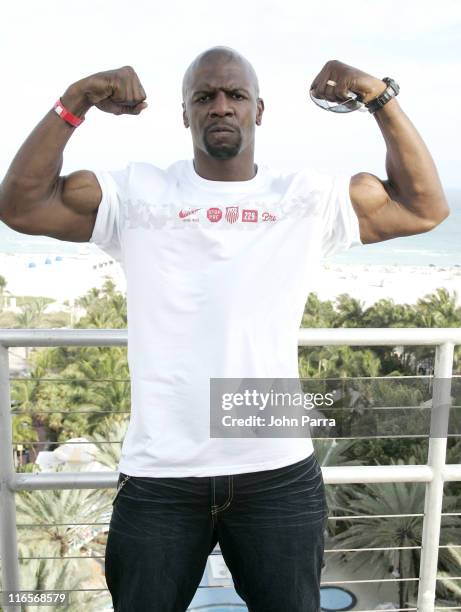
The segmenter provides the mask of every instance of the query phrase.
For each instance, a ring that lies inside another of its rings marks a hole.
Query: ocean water
[[[410,265],[461,266],[461,189],[457,190],[447,190],[447,196],[451,210],[451,214],[444,222],[431,232],[403,238],[399,238],[375,244],[355,247],[343,254],[330,258],[327,262],[341,264],[355,264]],[[86,243],[76,243],[61,241],[47,237],[26,235],[15,232],[0,222],[0,253],[43,254],[78,255]],[[95,245],[90,245],[92,251],[96,250]]]
[[[407,237],[398,238],[378,243],[351,248],[346,253],[332,257],[329,261],[333,263],[362,264],[371,265],[375,264],[394,265],[410,265],[461,266],[461,189],[457,190],[447,190],[446,193],[451,212],[449,216],[445,221],[430,232]]]
[[[12,230],[0,221],[0,253],[9,254],[48,254],[77,255],[85,243],[75,243],[57,240],[49,237],[28,235],[19,233]]]

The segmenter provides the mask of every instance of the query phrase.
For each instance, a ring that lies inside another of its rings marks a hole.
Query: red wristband
[[[72,126],[77,127],[84,121],[85,117],[78,117],[65,108],[59,98],[54,105],[53,109],[61,118]]]

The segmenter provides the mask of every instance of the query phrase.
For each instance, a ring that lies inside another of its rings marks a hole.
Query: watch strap
[[[399,92],[399,87],[390,77],[386,77],[382,79],[387,85],[386,90],[381,94],[369,102],[365,104],[368,111],[373,114],[374,113],[381,108],[391,99],[396,96]]]

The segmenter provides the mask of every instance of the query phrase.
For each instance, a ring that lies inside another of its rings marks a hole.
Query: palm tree
[[[348,346],[339,346],[335,347],[327,347],[326,352],[329,356],[323,371],[323,377],[328,378],[340,378],[376,376],[380,374],[380,361],[373,352],[368,349],[360,350],[355,350]]]
[[[32,375],[29,379],[17,380],[12,380],[11,391],[11,397],[14,410],[19,412],[13,416],[13,442],[23,443],[29,440],[40,441],[43,430],[43,420],[40,415],[36,414],[36,404],[40,385],[39,381]],[[32,445],[30,445],[32,460],[35,460],[37,453],[37,449]],[[30,427],[25,427],[19,426],[20,421],[30,422]],[[26,431],[31,434],[28,439]]]
[[[14,381],[14,397],[24,412],[35,413],[42,409],[48,411],[56,406],[57,412],[52,414],[57,415],[61,409],[66,409],[72,418],[71,408],[88,410],[90,430],[101,420],[97,412],[103,410],[129,412],[130,402],[130,381],[125,347],[94,347],[70,348],[63,352],[63,347],[49,349],[44,349],[34,353],[30,380]],[[59,384],[54,382],[53,379],[59,379]],[[43,378],[52,379],[44,382]]]
[[[37,327],[36,311],[33,306],[30,302],[26,302],[20,306],[20,313],[16,314],[16,327],[23,328],[33,328]]]
[[[21,412],[30,415],[39,440],[64,441],[70,437],[90,436],[100,423],[101,419],[100,411],[115,410],[126,413],[130,408],[130,382],[126,347],[57,347],[34,351],[31,363],[30,380],[14,381],[12,394]],[[126,325],[126,301],[123,295],[115,291],[114,283],[107,281],[102,289],[94,289],[81,299],[81,304],[87,307],[87,314],[79,322],[77,327],[101,327],[121,328]],[[18,321],[23,326],[38,326],[41,314],[49,301],[41,299],[27,303]],[[61,380],[45,382],[43,378]],[[30,440],[37,439],[32,434]],[[46,450],[42,445],[39,450]]]
[[[444,579],[439,581],[439,591],[441,592],[441,596],[447,598],[446,604],[451,604],[461,605],[461,586],[459,582],[451,579],[451,576],[454,574],[458,576],[461,565],[461,553],[458,547],[455,548],[455,542],[452,542],[453,546],[447,549],[446,565],[448,571],[439,571],[438,577]],[[442,603],[439,603],[439,605],[446,605]],[[454,602],[454,598],[456,598],[456,602]]]
[[[104,489],[67,489],[63,490],[23,491],[17,493],[17,520],[19,531],[18,546],[21,559],[21,580],[23,589],[38,590],[58,590],[92,588],[106,588],[103,578],[95,585],[95,574],[102,572],[100,564],[96,559],[75,560],[65,558],[75,556],[89,557],[105,555],[107,525],[111,515],[113,491]],[[85,610],[98,612],[110,603],[110,599],[104,592],[86,593],[71,593],[70,605],[65,610],[80,611],[83,604]],[[55,559],[26,560],[22,558],[31,556],[44,557],[55,557]],[[66,471],[71,468],[66,465],[58,467],[57,472]]]
[[[24,443],[28,443],[30,441],[38,441],[38,435],[36,430],[33,425],[32,419],[30,415],[13,415],[12,420],[12,438],[15,451],[20,449],[17,447],[20,445],[24,446]],[[21,453],[21,462],[22,460],[22,451]],[[29,447],[29,444],[25,445]]]
[[[90,349],[85,351],[87,358],[82,359],[75,364],[80,377],[94,381],[101,380],[102,384],[93,382],[88,388],[87,401],[99,406],[101,410],[128,411],[130,404],[130,385],[129,372],[125,347],[87,347]],[[68,370],[61,373],[67,377]]]
[[[424,327],[459,327],[461,324],[461,307],[457,307],[458,296],[455,290],[452,295],[446,288],[438,288],[436,291],[419,299],[416,304],[416,320],[417,326]]]
[[[20,574],[22,590],[62,592],[68,590],[76,590],[69,594],[69,600],[65,607],[67,612],[79,612],[83,609],[90,612],[99,612],[107,607],[111,602],[110,596],[104,592],[82,592],[81,588],[94,588],[94,577],[96,561],[88,560],[81,561],[74,559],[30,559],[26,557],[45,557],[52,556],[52,552],[48,549],[46,545],[40,544],[29,546],[19,543]],[[21,608],[26,612],[32,612],[41,608],[31,605],[27,605]],[[105,588],[104,581],[100,581],[100,588]]]
[[[415,322],[417,326],[424,327],[461,327],[461,307],[457,305],[458,299],[458,295],[455,290],[451,295],[446,288],[438,288],[434,293],[426,295],[418,300],[416,305]],[[461,361],[461,347],[455,347],[453,368],[455,373],[459,370]],[[415,353],[418,360],[427,358],[429,349],[419,346]]]
[[[115,289],[115,284],[108,278],[101,289],[93,288],[84,296],[76,300],[76,304],[86,310],[86,314],[78,322],[76,327],[91,328],[102,328],[106,327],[117,328],[125,328],[127,324],[126,303],[126,297]]]
[[[120,444],[102,444],[97,446],[97,450],[94,456],[95,460],[113,470],[117,470],[120,459],[121,451],[121,443],[126,435],[129,419],[121,415],[117,417],[112,416],[110,419],[106,418],[102,421],[99,428],[102,433],[95,431],[93,435],[93,439],[95,443],[100,442],[105,442],[109,440],[120,441]]]
[[[37,297],[30,299],[20,306],[21,312],[16,315],[17,327],[24,328],[39,328],[43,323],[43,317],[48,306],[56,300],[50,298],[40,297]]]
[[[17,496],[17,524],[44,524],[40,530],[35,529],[21,530],[19,540],[23,544],[29,546],[44,545],[50,555],[61,557],[82,553],[82,551],[101,552],[103,549],[97,538],[107,531],[107,523],[111,513],[112,490],[101,489],[57,489],[55,490],[21,491]],[[67,471],[71,468],[66,465],[57,467],[57,472]],[[71,471],[76,471],[73,465]]]
[[[57,300],[47,297],[35,297],[32,302],[33,306],[34,307],[39,324],[42,324],[42,320],[44,315],[47,308],[50,304],[55,302]]]
[[[20,306],[21,311],[15,315],[16,323],[15,327],[23,329],[36,328],[42,327],[44,316],[47,306],[56,300],[49,298],[38,297],[29,300]],[[29,347],[26,347],[25,353],[26,361],[29,357]]]
[[[333,438],[329,439],[316,439],[312,441],[316,458],[321,467],[331,466],[360,465],[361,461],[354,459],[349,459],[346,453],[354,444],[354,440],[339,440]],[[338,485],[326,485],[325,489],[328,508],[331,517],[338,513],[339,507],[338,495],[339,491]],[[335,534],[338,526],[336,521],[329,521],[328,528],[331,535]],[[342,485],[340,490],[344,490],[355,485]]]
[[[386,298],[376,302],[365,311],[362,322],[364,327],[380,328],[381,327],[405,327],[412,326],[411,321],[412,307],[406,304],[395,304],[394,299]]]
[[[347,294],[344,293],[337,296],[336,301],[337,318],[336,325],[338,327],[359,327],[364,314],[363,307],[364,303],[361,301]]]
[[[385,484],[369,484],[345,490],[340,506],[347,514],[368,517],[351,520],[344,522],[345,530],[333,538],[340,548],[371,548],[420,547],[422,540],[422,517],[401,515],[422,514],[424,510],[425,486],[421,483],[387,483]],[[395,577],[408,578],[417,578],[419,573],[420,549],[412,548],[401,550],[368,551],[347,553],[351,556],[349,563],[358,570],[365,566],[370,569],[373,577],[385,578],[391,570]],[[400,581],[398,585],[399,591],[399,607],[406,607],[409,601],[417,596],[417,583]],[[443,537],[453,541],[460,537],[456,517],[448,517],[444,528]],[[441,548],[439,554],[440,561],[445,567],[451,557],[446,549]],[[384,514],[397,516],[384,519],[378,516]],[[413,456],[407,463],[415,464],[417,460]],[[402,464],[407,462],[399,460],[391,464]]]
[[[319,327],[333,327],[333,322],[337,316],[331,301],[321,301],[315,292],[310,292],[305,305],[302,323],[302,327],[318,328]]]

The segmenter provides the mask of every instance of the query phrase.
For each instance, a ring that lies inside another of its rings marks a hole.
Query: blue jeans
[[[120,474],[119,483],[125,482],[114,499],[105,557],[106,581],[112,597],[115,612],[186,612],[204,573],[208,556],[218,542],[238,594],[247,604],[249,612],[320,612],[320,575],[323,561],[324,533],[328,512],[321,469],[315,457],[311,455],[302,461],[277,469],[233,475],[202,477],[137,477]]]

